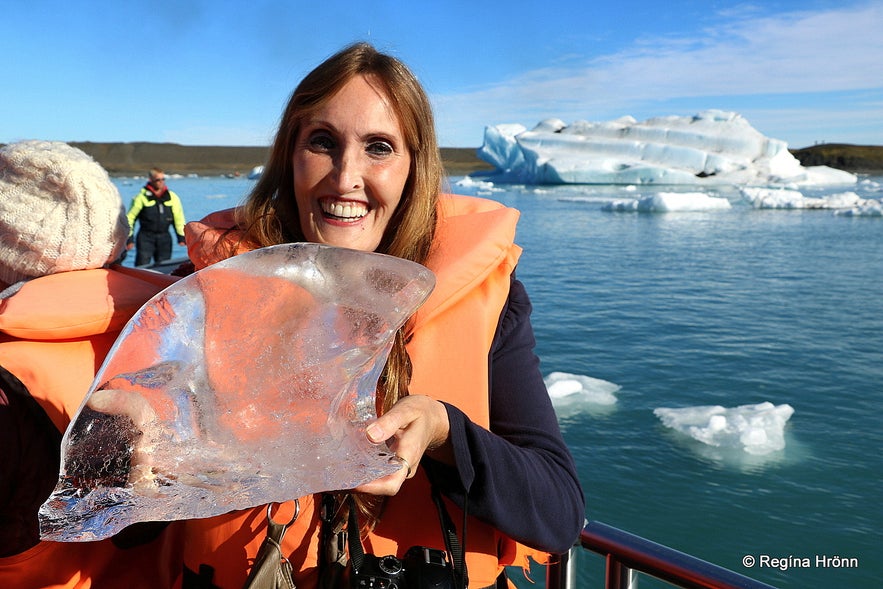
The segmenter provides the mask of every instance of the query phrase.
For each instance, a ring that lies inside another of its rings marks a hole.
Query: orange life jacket
[[[81,270],[50,275],[27,281],[16,294],[0,301],[0,364],[21,381],[60,431],[64,431],[79,407],[107,353],[129,318],[152,296],[177,279],[157,273],[116,266],[112,269]],[[41,542],[24,552],[0,559],[0,587],[14,587],[18,589],[113,587],[141,588],[174,587],[180,580],[182,546],[176,529],[170,527],[150,542],[126,549],[117,548],[110,540],[76,543]]]
[[[500,314],[508,295],[511,275],[522,250],[514,243],[518,211],[489,200],[444,194],[440,199],[438,228],[433,250],[426,265],[437,274],[437,287],[409,323],[407,348],[414,368],[409,390],[454,404],[477,424],[489,427],[488,356]],[[187,522],[185,564],[194,572],[203,564],[214,568],[213,584],[224,589],[241,587],[266,532],[266,509],[263,507]],[[410,546],[445,547],[426,475],[419,468],[415,477],[405,482],[396,496],[387,499],[381,521],[364,541],[365,551],[378,555],[394,554],[401,558]],[[520,545],[477,518],[469,518],[465,553],[471,588],[492,586],[504,566],[515,564],[525,566],[528,554],[539,562],[546,562],[547,555]],[[300,515],[282,540],[283,552],[292,563],[299,589],[316,586],[319,547],[318,497],[310,496],[300,499]],[[235,226],[233,211],[226,211],[186,227],[190,257],[198,269],[216,261],[214,245],[221,239],[236,245],[241,233],[232,230]],[[294,502],[288,502],[273,514],[276,521],[289,520]],[[444,500],[453,522],[462,522],[462,512],[448,500]]]

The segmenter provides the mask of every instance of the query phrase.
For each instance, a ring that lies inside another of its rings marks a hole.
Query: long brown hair
[[[264,171],[241,210],[240,226],[245,228],[248,238],[260,246],[305,241],[294,192],[293,151],[301,124],[356,76],[365,76],[371,84],[378,84],[397,115],[411,158],[409,175],[400,201],[376,251],[424,264],[429,255],[436,227],[438,195],[441,189],[443,170],[431,106],[423,88],[409,68],[397,58],[381,53],[368,43],[360,42],[346,47],[313,69],[294,90],[285,109]],[[405,346],[405,327],[397,333],[385,367],[378,384],[378,412],[385,412],[401,397],[407,395],[412,367]],[[369,516],[369,528],[375,524],[380,508],[359,500],[361,511]]]

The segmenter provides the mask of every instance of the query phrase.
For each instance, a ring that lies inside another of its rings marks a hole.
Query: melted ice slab
[[[147,302],[122,331],[63,438],[59,484],[40,510],[41,538],[51,541],[101,540],[136,522],[200,518],[328,490],[348,489],[389,474],[401,467],[383,447],[370,444],[363,426],[375,416],[375,389],[396,332],[430,294],[436,279],[424,266],[394,257],[315,244],[286,244],[253,251],[215,264],[177,282]]]

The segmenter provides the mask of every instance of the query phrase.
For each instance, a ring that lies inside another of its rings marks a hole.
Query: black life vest
[[[174,220],[172,210],[168,203],[172,199],[167,187],[162,190],[158,195],[149,183],[144,186],[142,192],[146,201],[145,205],[139,213],[137,219],[140,223],[140,230],[155,233],[166,233]]]

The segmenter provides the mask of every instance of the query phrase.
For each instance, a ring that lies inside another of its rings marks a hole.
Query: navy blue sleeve
[[[554,553],[564,553],[573,546],[583,526],[585,514],[584,498],[573,459],[561,435],[557,420],[539,368],[539,360],[534,351],[535,339],[530,321],[532,307],[523,285],[513,278],[509,299],[503,310],[490,355],[490,431],[475,424],[458,408],[446,403],[456,466],[451,468],[424,457],[423,462],[433,483],[462,508],[467,495],[469,513],[489,523],[510,537],[531,547]]]
[[[62,434],[20,380],[5,368],[0,366],[0,464],[0,535],[0,557],[13,556],[31,548],[40,542],[38,512],[41,505],[54,489],[58,478]]]

